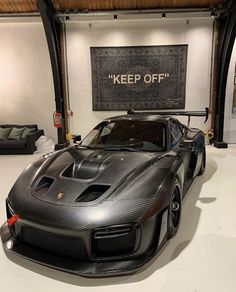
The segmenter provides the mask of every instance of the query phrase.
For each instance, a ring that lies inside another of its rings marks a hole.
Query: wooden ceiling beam
[[[58,12],[65,12],[69,10],[73,10],[82,11],[86,10],[91,11],[103,11],[126,10],[134,10],[157,9],[196,8],[209,8],[221,6],[227,3],[229,0],[99,0],[101,1],[93,0],[53,0],[54,6]],[[0,13],[19,13],[34,12],[38,12],[36,0],[0,0]]]

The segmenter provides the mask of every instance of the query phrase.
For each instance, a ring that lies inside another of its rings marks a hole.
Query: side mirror
[[[76,143],[80,141],[81,141],[81,135],[74,135],[73,138],[73,142]]]
[[[186,151],[193,152],[194,150],[194,140],[183,140],[179,142],[179,145],[181,149]]]

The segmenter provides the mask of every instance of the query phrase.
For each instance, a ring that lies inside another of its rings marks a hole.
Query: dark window
[[[182,138],[183,132],[181,124],[177,123],[179,122],[174,121],[170,123],[172,124],[170,126],[171,140],[171,145],[172,147],[176,145],[180,140]]]
[[[91,131],[84,139],[80,145],[94,145],[107,147],[107,146],[115,148],[122,147],[132,147],[137,150],[146,151],[162,151],[166,149],[166,127],[164,123],[156,121],[136,121],[126,119],[128,120],[122,120],[107,122],[103,122]]]

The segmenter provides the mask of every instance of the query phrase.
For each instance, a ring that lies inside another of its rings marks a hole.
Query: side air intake
[[[93,201],[97,199],[107,191],[110,187],[109,185],[91,185],[74,201],[77,202],[89,202]]]

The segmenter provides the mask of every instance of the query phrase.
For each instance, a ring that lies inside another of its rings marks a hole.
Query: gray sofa
[[[43,130],[38,130],[38,126],[36,124],[26,125],[8,124],[4,124],[6,125],[0,125],[0,129],[2,133],[4,132],[0,140],[0,154],[33,154],[36,149],[35,145],[35,141],[41,136],[45,134]],[[16,129],[19,129],[19,136],[13,135],[15,130],[16,133],[18,130]],[[9,134],[7,135],[8,131],[10,131]],[[10,127],[12,129],[11,130],[9,130]],[[14,132],[12,130],[14,128]],[[23,131],[21,130],[24,129]]]

